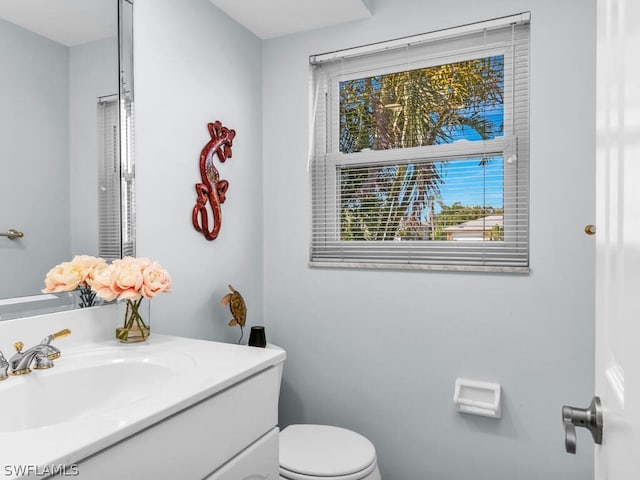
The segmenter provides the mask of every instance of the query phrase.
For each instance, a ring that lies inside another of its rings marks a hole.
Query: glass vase
[[[137,300],[127,300],[118,303],[118,311],[121,318],[123,318],[123,326],[116,328],[115,336],[121,343],[135,343],[145,341],[150,335],[150,321],[149,306],[150,302],[142,297]]]

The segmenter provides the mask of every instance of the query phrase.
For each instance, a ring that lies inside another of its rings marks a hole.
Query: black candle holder
[[[252,326],[251,329],[248,344],[250,346],[256,347],[265,348],[267,344],[264,326]]]

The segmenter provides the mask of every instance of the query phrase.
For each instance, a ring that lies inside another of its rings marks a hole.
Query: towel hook
[[[6,232],[2,233],[0,231],[0,237],[3,236],[7,237],[11,240],[24,237],[24,233],[15,229],[10,229]]]

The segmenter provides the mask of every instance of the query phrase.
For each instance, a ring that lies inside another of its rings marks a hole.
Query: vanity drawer
[[[277,423],[277,409],[279,386],[279,372],[274,366],[162,421],[78,463],[79,478],[91,480],[107,480],[118,479],[144,480],[177,478],[199,480],[206,477],[275,427]],[[278,462],[276,450],[274,462]]]
[[[205,479],[206,480],[271,479],[275,479],[279,478],[279,432],[278,428],[274,428],[268,433],[231,460],[221,468]]]

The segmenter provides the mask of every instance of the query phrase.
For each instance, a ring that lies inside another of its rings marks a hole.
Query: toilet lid
[[[312,477],[342,477],[354,475],[375,468],[376,455],[374,446],[368,439],[357,433],[343,428],[324,425],[290,425],[280,433],[280,467],[290,473],[299,474]]]

